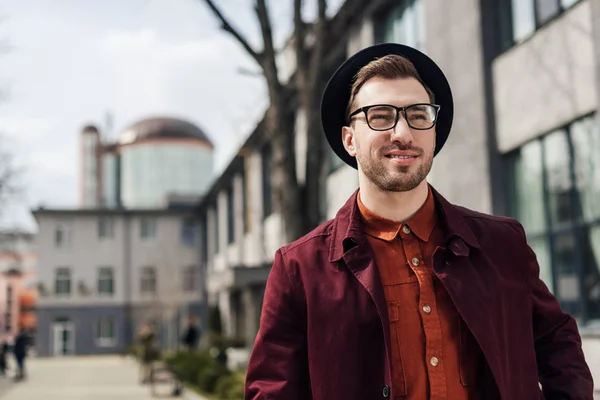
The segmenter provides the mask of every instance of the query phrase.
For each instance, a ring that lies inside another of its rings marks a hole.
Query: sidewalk
[[[159,387],[157,392],[160,397],[151,397],[150,387],[139,384],[138,366],[132,359],[116,356],[104,356],[100,357],[84,357],[68,358],[30,359],[27,367],[28,377],[26,381],[15,383],[5,380],[0,380],[0,399],[5,400],[26,400],[33,399],[56,400],[155,400],[159,398],[170,398],[166,396],[170,391],[169,387]],[[206,400],[186,389],[184,396],[173,399],[192,400]]]

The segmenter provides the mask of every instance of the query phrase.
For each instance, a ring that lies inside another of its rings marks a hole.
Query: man
[[[435,157],[448,138],[453,116],[452,91],[443,73],[431,59],[414,49],[396,44],[383,44],[364,49],[345,62],[334,74],[324,92],[321,113],[325,134],[335,153],[359,172],[359,188],[333,219],[302,238],[278,250],[267,284],[259,331],[249,363],[245,399],[404,399],[419,400],[524,399],[593,399],[593,382],[581,348],[581,342],[575,321],[563,312],[539,276],[539,268],[521,225],[513,219],[486,215],[450,204],[425,181]]]
[[[191,314],[188,318],[188,325],[182,338],[182,341],[188,351],[192,351],[196,350],[201,336],[201,331],[199,326],[199,322],[197,316]]]
[[[29,343],[29,338],[25,329],[26,328],[21,327],[18,334],[15,338],[15,341],[13,347],[13,352],[17,365],[17,371],[14,377],[15,381],[20,381],[25,379],[25,360],[27,356],[27,352]]]

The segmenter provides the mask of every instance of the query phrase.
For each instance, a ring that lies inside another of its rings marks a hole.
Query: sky
[[[78,168],[77,148],[79,132],[85,124],[97,124],[107,137],[116,138],[128,126],[147,117],[157,115],[183,118],[201,127],[216,145],[215,172],[225,167],[263,113],[267,102],[262,77],[241,73],[239,69],[258,70],[253,61],[227,33],[223,32],[202,0],[0,0],[0,38],[9,43],[11,49],[0,56],[0,86],[6,90],[7,98],[0,105],[0,145],[14,155],[17,166],[23,170],[19,183],[24,192],[10,204],[1,206],[1,223],[4,228],[36,229],[28,210],[42,206],[49,208],[77,208]],[[231,19],[256,45],[260,37],[249,0],[217,0]],[[279,8],[272,11],[279,38],[287,35],[284,21],[290,21],[290,9]],[[112,129],[106,122],[108,112],[113,117]]]

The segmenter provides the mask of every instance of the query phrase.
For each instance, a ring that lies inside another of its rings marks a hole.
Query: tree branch
[[[302,10],[303,0],[294,0],[294,39],[296,62],[296,70],[302,83],[306,82],[307,65],[306,52],[306,25],[302,18]]]
[[[316,90],[320,78],[324,55],[324,47],[327,23],[327,18],[326,14],[327,6],[327,0],[318,0],[318,14],[314,29],[314,44],[312,50],[309,75],[310,77],[310,82],[308,82],[310,90]]]
[[[212,0],[205,0],[205,2],[214,14],[221,22],[221,28],[225,31],[229,33],[239,42],[248,53],[260,66],[264,68],[263,64],[264,54],[260,53],[253,49],[249,43],[229,22],[220,10],[214,3]]]
[[[280,85],[276,60],[276,55],[273,42],[272,28],[265,0],[256,0],[255,11],[259,20],[264,43],[264,47],[263,51],[264,59],[263,67],[269,88],[271,101],[276,101],[280,91]]]

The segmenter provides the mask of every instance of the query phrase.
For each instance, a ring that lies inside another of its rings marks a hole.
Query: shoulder
[[[521,223],[517,219],[505,216],[498,216],[476,211],[460,206],[455,206],[462,215],[464,220],[478,238],[491,237],[493,238],[500,237],[505,240],[512,238],[517,241],[525,240],[526,236],[525,231]]]
[[[313,249],[327,246],[328,243],[334,229],[335,221],[336,220],[332,219],[323,223],[308,233],[296,240],[280,248],[279,251],[283,256],[303,252],[308,249]]]

